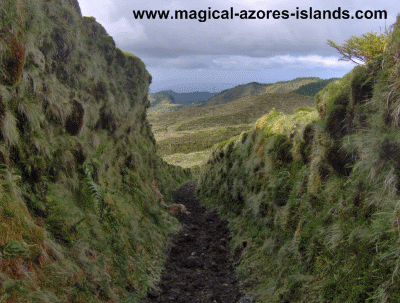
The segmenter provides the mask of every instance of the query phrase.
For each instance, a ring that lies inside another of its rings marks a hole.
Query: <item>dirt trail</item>
[[[173,237],[166,262],[166,266],[162,274],[161,282],[158,286],[160,290],[151,291],[146,299],[142,303],[162,302],[209,303],[237,303],[241,295],[238,289],[238,282],[235,278],[233,265],[230,259],[230,251],[229,242],[231,238],[227,226],[227,222],[220,219],[215,211],[207,212],[194,197],[194,192],[197,182],[193,181],[181,186],[174,198],[175,203],[183,203],[191,214],[182,216],[179,220],[184,227],[181,233]]]

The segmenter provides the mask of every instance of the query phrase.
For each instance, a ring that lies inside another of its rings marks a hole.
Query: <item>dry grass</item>
[[[168,163],[174,165],[180,166],[186,168],[190,168],[196,166],[200,166],[206,162],[210,156],[211,152],[211,150],[202,150],[204,151],[194,152],[186,154],[179,153],[166,156],[162,158]]]

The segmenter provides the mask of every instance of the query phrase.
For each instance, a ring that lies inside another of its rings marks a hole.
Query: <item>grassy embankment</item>
[[[142,61],[134,55],[120,51],[104,28],[91,17],[81,17],[78,1],[1,0],[0,21],[0,272],[0,302],[135,302],[157,283],[162,267],[164,246],[171,233],[179,231],[179,222],[160,207],[150,182],[153,178],[169,201],[175,188],[190,177],[190,172],[168,165],[157,155],[154,138],[146,116],[148,86],[151,79]]]
[[[237,274],[241,278],[243,287],[257,297],[258,302],[400,302],[399,266],[400,262],[400,195],[400,135],[399,126],[400,90],[400,16],[398,18],[382,57],[367,65],[358,66],[339,81],[330,84],[316,96],[317,112],[300,111],[288,117],[273,111],[257,122],[254,129],[217,145],[208,162],[201,171],[197,195],[210,207],[219,209],[222,216],[228,219],[233,235],[232,244],[239,259]]]

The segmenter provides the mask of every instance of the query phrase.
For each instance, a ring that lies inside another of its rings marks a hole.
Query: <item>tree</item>
[[[388,40],[389,33],[387,32],[379,35],[375,32],[369,32],[359,37],[353,36],[345,42],[342,46],[338,46],[338,45],[329,39],[327,43],[331,46],[337,49],[342,56],[339,60],[347,61],[351,61],[357,64],[361,64],[355,60],[358,60],[366,64],[380,56],[383,52],[385,46]]]

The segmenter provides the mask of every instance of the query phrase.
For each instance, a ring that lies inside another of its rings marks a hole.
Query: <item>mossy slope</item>
[[[150,184],[152,180],[169,199],[173,189],[190,176],[189,172],[167,164],[156,154],[155,141],[146,117],[148,87],[151,77],[139,57],[120,51],[104,28],[91,17],[81,17],[78,1],[1,0],[0,23],[0,295],[0,302],[134,302],[156,283],[162,267],[162,250],[170,233],[179,230],[178,221],[160,208],[155,193]]]
[[[343,78],[329,85],[316,96],[317,111],[300,110],[290,117],[273,111],[259,121],[253,130],[218,145],[201,173],[197,193],[209,206],[217,208],[227,217],[234,234],[233,245],[240,260],[237,274],[243,281],[243,286],[257,296],[257,302],[400,302],[400,283],[398,270],[400,261],[400,215],[399,208],[400,168],[399,119],[400,93],[400,17],[398,17],[383,55],[366,66],[358,66]]]

